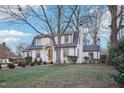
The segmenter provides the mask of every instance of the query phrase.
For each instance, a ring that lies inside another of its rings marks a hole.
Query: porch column
[[[53,52],[53,63],[57,62],[56,61],[56,56],[54,46],[52,46]]]
[[[45,47],[43,49],[43,61],[46,61],[46,58]]]

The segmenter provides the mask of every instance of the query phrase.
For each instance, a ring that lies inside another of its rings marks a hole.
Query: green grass
[[[6,69],[0,70],[0,87],[118,87],[118,86],[114,80],[110,77],[110,74],[115,73],[116,71],[113,67],[105,65],[106,64],[85,64],[81,65],[64,65],[60,66],[52,65],[44,65],[31,67],[11,69]]]

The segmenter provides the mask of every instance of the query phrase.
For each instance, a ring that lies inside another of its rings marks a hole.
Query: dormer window
[[[41,39],[36,39],[35,43],[36,41],[36,46],[42,45],[41,44]]]
[[[65,43],[69,43],[69,35],[65,35],[64,38]]]

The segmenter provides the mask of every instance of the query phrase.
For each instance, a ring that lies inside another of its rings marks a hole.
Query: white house
[[[84,58],[85,56],[90,57],[92,57],[94,59],[99,59],[100,57],[100,47],[97,45],[93,46],[95,45],[84,45],[83,47],[83,30],[81,26],[80,25],[79,31],[74,31],[76,32],[69,31],[65,32],[61,38],[61,45],[60,43],[61,51],[60,55],[61,57],[61,63],[65,63],[63,62],[69,63],[67,59],[67,56],[76,56],[78,57],[77,62],[77,63],[81,63],[84,62]],[[36,35],[33,40],[31,45],[26,47],[23,51],[23,58],[28,57],[26,56],[31,56],[33,61],[36,59],[34,58],[42,58],[43,61],[50,62],[52,61],[54,64],[56,61],[56,53],[51,41],[50,38],[42,36],[43,35]],[[54,34],[55,37],[54,37],[57,44],[57,34]]]
[[[123,28],[118,32],[117,37],[119,39],[120,39],[124,37],[124,28]]]

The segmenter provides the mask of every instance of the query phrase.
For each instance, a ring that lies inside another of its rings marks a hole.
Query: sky
[[[5,42],[6,42],[6,44],[11,50],[11,51],[15,52],[16,50],[16,45],[18,45],[20,43],[25,43],[27,45],[31,44],[33,39],[35,35],[37,35],[35,31],[30,27],[28,25],[24,24],[11,23],[3,22],[3,20],[0,20],[0,39],[0,43]],[[102,31],[100,35],[99,35],[101,40],[100,43],[102,48],[106,48],[106,46],[109,40],[109,36],[108,31],[107,29],[103,29],[104,33]],[[105,20],[102,22],[108,26],[109,25],[108,20],[111,18],[107,15],[109,14],[107,12],[104,16]],[[38,23],[37,20],[36,20],[32,18],[31,17],[30,22],[36,26],[38,26],[38,24],[41,24],[42,26],[42,23]],[[0,19],[3,18],[4,18],[5,15],[3,13],[1,16],[0,14]],[[42,32],[43,30],[43,29],[38,27],[38,30],[39,28]],[[49,13],[52,13],[52,10],[50,10],[51,12]],[[46,6],[45,9],[47,9]]]
[[[33,38],[36,34],[36,32],[28,26],[27,25],[19,24],[13,24],[11,25],[7,23],[0,23],[0,43],[6,42],[6,45],[12,50],[10,51],[14,51],[15,53],[16,49],[16,45],[18,45],[20,43],[25,43],[28,44],[26,45],[31,44]]]

